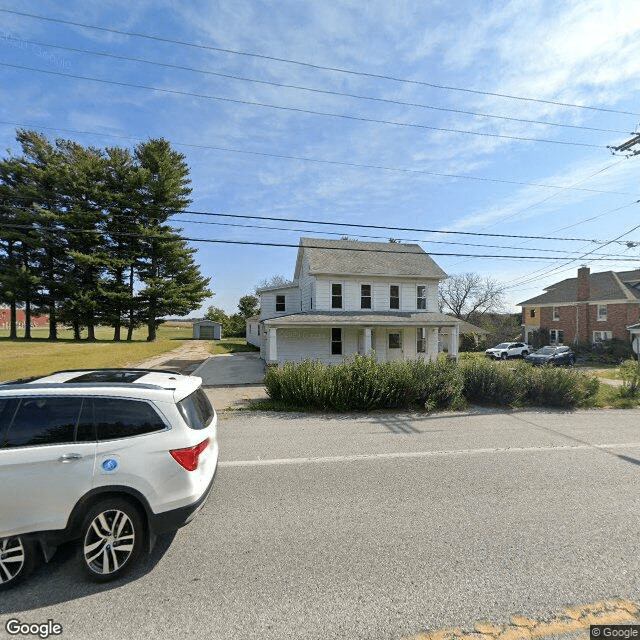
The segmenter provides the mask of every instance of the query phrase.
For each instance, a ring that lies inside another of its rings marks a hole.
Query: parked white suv
[[[504,359],[520,357],[526,357],[531,351],[530,345],[520,342],[504,342],[506,343],[501,343],[496,346],[485,351],[485,355],[497,359]]]
[[[81,565],[88,576],[99,582],[115,579],[131,569],[144,547],[150,551],[157,536],[187,524],[204,504],[212,486],[218,458],[217,416],[201,387],[202,379],[164,371],[136,369],[106,369],[61,372],[28,381],[0,384],[0,589],[7,588],[26,578],[39,556],[48,561],[60,543],[78,538],[81,542]]]

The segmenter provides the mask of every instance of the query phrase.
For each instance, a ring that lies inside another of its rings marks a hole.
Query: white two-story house
[[[328,364],[339,363],[355,354],[374,355],[380,361],[392,360],[431,359],[437,358],[442,331],[447,334],[445,347],[450,357],[458,357],[459,320],[439,312],[437,300],[438,283],[447,275],[418,244],[382,243],[301,238],[293,280],[288,285],[258,290],[261,312],[259,318],[249,323],[247,335],[261,349],[261,357],[268,363],[300,362],[307,359],[320,361]]]

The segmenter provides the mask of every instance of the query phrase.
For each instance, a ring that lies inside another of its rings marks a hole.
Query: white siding
[[[358,352],[358,327],[342,327],[342,333],[343,355],[331,355],[331,327],[310,327],[308,328],[282,328],[277,330],[277,355],[279,363],[290,362],[300,362],[306,360],[320,361],[326,364],[338,364]]]
[[[399,311],[410,312],[417,311],[417,286],[422,285],[427,287],[427,311],[438,312],[437,299],[437,282],[427,280],[382,278],[340,277],[331,278],[326,276],[316,278],[316,296],[314,300],[314,310],[331,311],[331,285],[335,283],[342,283],[343,306],[342,310],[349,311],[361,311],[361,284],[370,284],[372,288],[372,311],[385,312],[390,310],[390,285],[398,285],[400,289],[400,306]]]
[[[271,290],[260,293],[260,319],[266,319],[300,312],[300,289],[296,287],[294,288],[289,287],[278,290]],[[285,312],[276,312],[276,295],[285,295]]]

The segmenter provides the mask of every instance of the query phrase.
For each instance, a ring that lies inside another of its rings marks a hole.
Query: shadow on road
[[[50,563],[38,565],[33,574],[23,583],[3,593],[0,602],[0,614],[11,614],[19,611],[32,610],[82,598],[121,587],[142,577],[154,569],[169,548],[177,532],[173,532],[158,538],[151,553],[143,553],[140,557],[137,565],[130,573],[115,581],[102,584],[91,582],[81,570],[79,555],[80,551],[78,542],[68,543],[59,547]]]

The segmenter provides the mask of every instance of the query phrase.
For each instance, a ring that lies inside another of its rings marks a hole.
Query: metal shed
[[[222,327],[221,323],[208,320],[204,320],[193,323],[193,339],[212,340],[220,340],[222,337]]]

